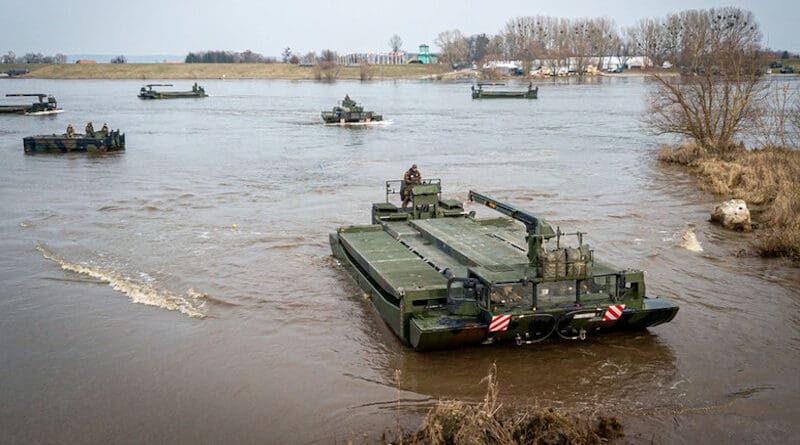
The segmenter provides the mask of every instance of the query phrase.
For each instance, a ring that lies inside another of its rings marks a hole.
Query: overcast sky
[[[770,48],[800,52],[800,0],[725,1],[709,0],[480,0],[370,0],[309,0],[267,1],[249,0],[0,0],[0,54],[12,50],[19,56],[29,52],[75,54],[113,54],[130,56],[164,54],[184,55],[190,51],[223,50],[243,51],[249,49],[267,56],[278,56],[287,45],[298,53],[330,49],[341,52],[388,52],[390,36],[397,33],[404,41],[403,50],[415,51],[420,43],[432,44],[439,32],[458,28],[465,36],[480,33],[496,34],[510,18],[539,14],[568,18],[610,16],[620,28],[633,25],[642,18],[655,18],[683,10],[727,6],[734,6],[753,11],[764,36],[764,44]]]

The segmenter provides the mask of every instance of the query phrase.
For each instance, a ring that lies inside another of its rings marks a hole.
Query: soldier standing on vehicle
[[[346,95],[343,101],[342,102],[342,106],[345,108],[350,108],[354,107],[356,103],[350,99],[349,94],[346,94]]]
[[[69,123],[66,129],[66,134],[68,138],[70,138],[74,137],[75,133],[73,126],[70,124]]]
[[[108,123],[104,123],[103,128],[102,126],[101,131],[104,135],[104,136],[108,134],[109,130],[107,124]]]
[[[94,137],[94,131],[92,122],[88,122],[85,128],[85,132],[87,137]]]
[[[401,195],[403,199],[402,206],[404,208],[406,208],[411,199],[413,185],[417,185],[422,183],[421,174],[418,170],[416,164],[413,164],[409,170],[405,172],[401,189]]]

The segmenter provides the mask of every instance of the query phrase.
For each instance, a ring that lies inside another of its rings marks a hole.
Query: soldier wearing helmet
[[[418,170],[416,164],[413,164],[410,169],[405,172],[401,189],[401,195],[403,199],[402,206],[404,208],[406,208],[411,199],[411,192],[413,185],[417,185],[422,183],[421,174]]]

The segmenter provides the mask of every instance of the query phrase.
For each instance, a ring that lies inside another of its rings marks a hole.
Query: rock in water
[[[731,199],[716,206],[711,214],[711,221],[720,223],[724,227],[728,229],[748,232],[752,230],[751,218],[749,210],[744,200],[738,199]]]

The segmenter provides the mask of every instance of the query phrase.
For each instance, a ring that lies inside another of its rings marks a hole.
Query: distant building
[[[94,64],[98,63],[94,60],[88,59],[81,59],[74,62],[77,64]]]
[[[354,53],[338,56],[337,63],[341,65],[359,65],[363,63],[383,65],[405,64],[407,60],[407,53],[400,51],[402,52],[378,53]],[[301,64],[305,63],[305,61],[301,59]]]
[[[420,44],[419,47],[419,52],[416,56],[416,63],[427,64],[433,64],[438,63],[438,56],[434,54],[430,53],[428,44]],[[410,63],[414,63],[413,59]]]

